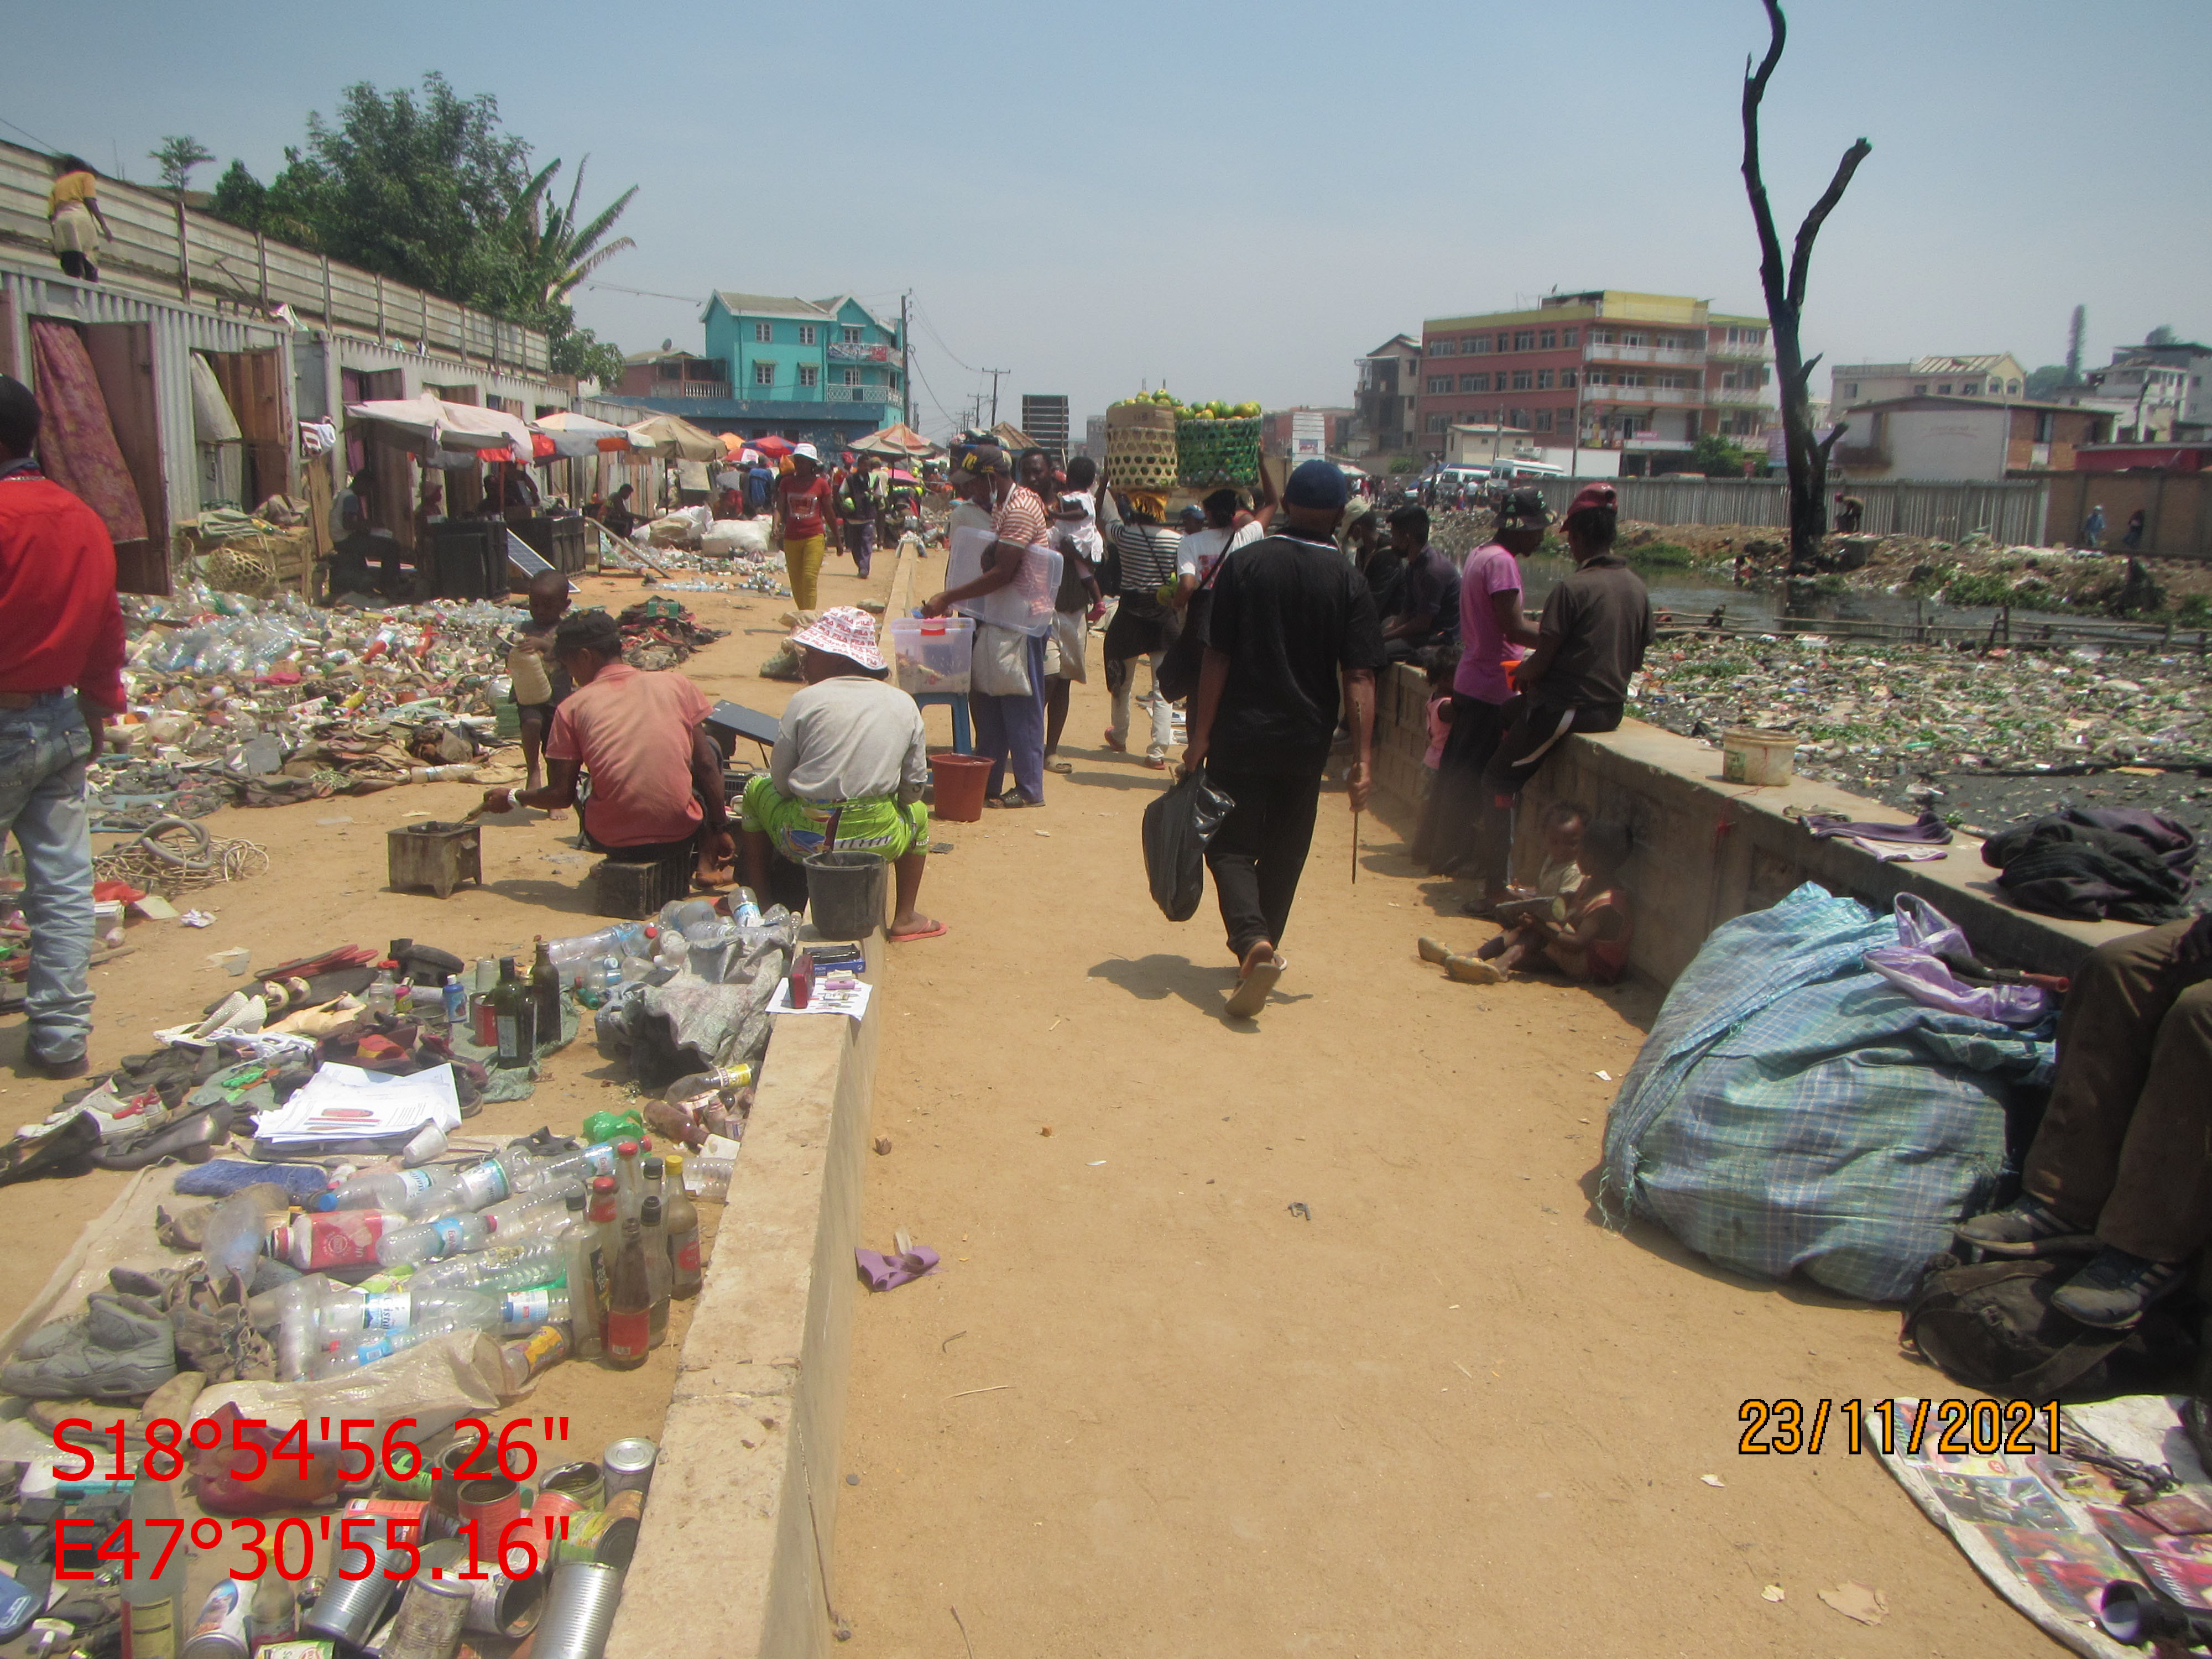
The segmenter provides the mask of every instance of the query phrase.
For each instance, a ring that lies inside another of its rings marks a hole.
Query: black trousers
[[[1325,760],[1297,770],[1249,770],[1210,756],[1206,776],[1237,804],[1209,843],[1206,854],[1230,947],[1240,959],[1261,939],[1280,946],[1311,840]]]
[[[1509,705],[1455,691],[1451,702],[1451,724],[1412,849],[1413,856],[1432,873],[1446,874],[1463,866],[1486,870],[1481,842],[1489,822],[1488,795],[1483,775],[1504,731]]]
[[[1503,887],[1509,880],[1510,853],[1516,838],[1515,817],[1522,790],[1570,732],[1602,733],[1617,729],[1625,713],[1622,705],[1569,707],[1523,696],[1513,705],[1514,715],[1498,743],[1486,769],[1485,783],[1491,794],[1488,817],[1482,835],[1483,878],[1492,889]]]

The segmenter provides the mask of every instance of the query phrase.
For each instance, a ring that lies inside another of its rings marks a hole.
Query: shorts
[[[525,720],[535,716],[541,723],[541,729],[549,730],[558,704],[550,702],[538,704],[516,704],[519,715]]]
[[[778,852],[795,864],[824,850],[869,852],[891,861],[928,842],[929,810],[920,800],[904,807],[888,796],[835,805],[818,804],[780,793],[768,773],[750,779],[743,794],[741,826],[744,832],[767,834]],[[834,822],[835,844],[830,843]]]
[[[1077,683],[1087,683],[1086,663],[1086,644],[1089,629],[1085,611],[1056,611],[1051,632],[1047,637],[1045,671],[1047,676]]]

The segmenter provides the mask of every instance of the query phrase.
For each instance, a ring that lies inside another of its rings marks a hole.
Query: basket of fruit
[[[1150,394],[1110,406],[1107,413],[1107,461],[1109,476],[1119,488],[1161,492],[1172,489],[1177,478],[1178,454],[1176,410],[1164,393]]]
[[[1197,488],[1254,484],[1258,481],[1261,449],[1261,410],[1257,403],[1231,404],[1218,402],[1188,406],[1180,410],[1176,428],[1178,475],[1183,485]]]

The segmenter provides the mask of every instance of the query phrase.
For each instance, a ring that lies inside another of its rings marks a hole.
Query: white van
[[[1549,478],[1567,477],[1567,468],[1552,462],[1522,459],[1501,459],[1493,467],[1492,476],[1502,482],[1524,478]]]

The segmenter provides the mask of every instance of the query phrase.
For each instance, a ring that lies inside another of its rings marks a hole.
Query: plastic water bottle
[[[441,1217],[399,1230],[378,1240],[376,1258],[380,1265],[417,1264],[484,1249],[496,1229],[496,1222],[486,1217],[467,1212]]]
[[[536,1241],[566,1224],[565,1201],[568,1194],[584,1190],[580,1177],[504,1200],[485,1212],[484,1218],[495,1223],[502,1242],[515,1243]]]
[[[648,924],[628,921],[586,935],[549,942],[549,953],[565,985],[573,985],[585,964],[607,954],[620,957],[643,953],[650,948]]]
[[[402,1170],[377,1170],[358,1174],[336,1184],[315,1200],[313,1207],[319,1211],[377,1209],[411,1217],[434,1213],[452,1206],[461,1182],[451,1167],[435,1166]]]
[[[749,889],[740,888],[737,900],[731,907],[731,919],[739,928],[758,928],[763,925],[763,914],[754,895]]]
[[[489,1293],[539,1285],[562,1279],[567,1261],[556,1239],[535,1238],[519,1243],[503,1243],[477,1252],[421,1267],[408,1282],[410,1289],[417,1292],[441,1292],[456,1287]]]
[[[693,1196],[719,1201],[726,1200],[735,1160],[731,1158],[701,1156],[686,1157],[682,1173],[684,1189]]]
[[[457,974],[447,976],[442,993],[442,1016],[450,1030],[465,1026],[468,1019],[468,1004],[467,993]]]
[[[536,1286],[507,1292],[499,1300],[500,1334],[510,1337],[526,1334],[550,1323],[569,1322],[571,1302],[565,1285]]]
[[[476,1328],[456,1322],[440,1321],[367,1334],[352,1340],[340,1334],[327,1338],[308,1372],[312,1379],[319,1380],[358,1369],[433,1338]]]

